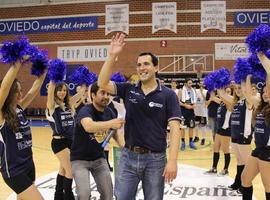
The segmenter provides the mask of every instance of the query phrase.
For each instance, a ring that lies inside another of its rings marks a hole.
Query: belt
[[[126,148],[135,153],[141,154],[156,153],[158,152],[155,152],[143,147],[130,145],[125,145]]]
[[[65,137],[63,136],[53,136],[54,139],[65,139]]]

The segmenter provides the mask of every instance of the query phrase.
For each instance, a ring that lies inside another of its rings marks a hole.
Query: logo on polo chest
[[[149,102],[149,107],[155,107],[162,108],[164,106],[162,104],[153,102]]]

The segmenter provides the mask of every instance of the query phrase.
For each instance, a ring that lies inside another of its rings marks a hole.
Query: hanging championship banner
[[[129,4],[117,4],[115,5],[106,5],[106,9],[105,26],[105,35],[115,31],[119,31],[129,34]]]
[[[204,32],[205,30],[212,29],[218,29],[224,32],[226,32],[226,2],[224,1],[202,1],[201,4],[201,32]]]
[[[176,33],[177,31],[177,26],[176,11],[177,7],[176,2],[167,2],[165,3],[152,3],[152,33],[154,33],[160,30],[164,29],[169,30]]]

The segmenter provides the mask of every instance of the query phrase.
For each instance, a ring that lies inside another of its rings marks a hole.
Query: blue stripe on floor
[[[48,120],[44,119],[39,120],[41,119],[29,119],[30,123],[30,126],[37,127],[45,127],[49,126]]]

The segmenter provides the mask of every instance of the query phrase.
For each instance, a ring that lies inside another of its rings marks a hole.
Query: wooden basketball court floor
[[[51,137],[51,129],[48,127],[32,127],[33,141],[33,152],[36,169],[36,178],[37,178],[58,170],[58,162],[56,158],[53,154],[50,147]],[[212,160],[212,150],[211,137],[209,132],[207,139],[206,146],[201,146],[197,143],[199,150],[192,150],[188,149],[185,151],[179,151],[178,158],[178,163],[191,165],[196,166],[207,169],[211,168]],[[258,175],[253,182],[254,192],[257,200],[264,200],[264,189],[261,180],[260,175]],[[12,192],[5,183],[1,176],[0,181],[0,200],[5,200]],[[232,157],[229,171],[232,178],[235,174],[236,163],[236,159],[232,153]],[[221,157],[218,169],[221,170],[224,162],[223,157],[221,152]],[[181,170],[178,172],[181,173]]]

